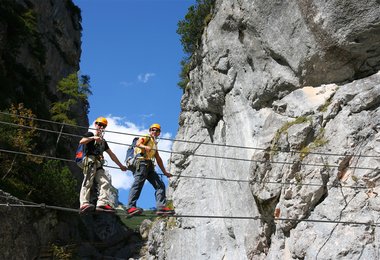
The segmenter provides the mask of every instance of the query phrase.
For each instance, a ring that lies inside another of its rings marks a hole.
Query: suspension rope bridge
[[[268,221],[269,220],[284,221],[307,222],[330,223],[348,225],[380,226],[380,223],[374,222],[359,222],[351,221],[329,220],[298,219],[274,217],[272,218],[267,218],[260,216],[238,216],[216,215],[198,215],[176,214],[171,217],[182,218],[235,219],[258,220]],[[80,138],[83,136],[63,132],[63,127],[75,127],[84,129],[88,129],[88,127],[79,126],[55,122],[53,121],[16,115],[2,112],[0,114],[15,116],[61,126],[60,131],[34,127],[12,123],[0,120],[0,124],[11,126],[27,128],[57,134]],[[203,176],[190,176],[189,175],[173,175],[173,177],[186,178],[191,178],[207,180],[224,181],[235,182],[269,184],[308,186],[319,186],[332,187],[337,185],[318,184],[312,183],[273,182],[268,181],[243,180],[223,178],[218,178]],[[299,151],[290,150],[284,151],[275,149],[271,150],[257,147],[252,147],[231,145],[190,141],[175,139],[161,138],[159,139],[175,142],[181,142],[202,145],[207,145],[219,147],[245,149],[256,150],[268,152],[303,153]],[[4,203],[0,205],[4,207],[11,207],[36,208],[66,211],[75,213],[79,213],[78,209],[67,208],[63,207],[47,205],[43,203],[38,204],[31,202],[27,202],[31,204],[18,204]],[[254,160],[232,157],[221,156],[191,153],[184,153],[162,150],[157,151],[173,154],[178,154],[186,156],[199,156],[205,158],[226,159],[231,160],[252,162],[261,163],[267,163],[268,161]],[[0,149],[0,152],[23,155],[70,162],[75,162],[74,160],[43,155],[29,153],[4,149]],[[362,154],[344,154],[332,153],[310,152],[307,154],[312,154],[328,156],[341,156],[345,157],[349,156],[356,157],[379,158],[379,156]],[[316,167],[326,167],[339,168],[339,165],[334,165],[307,163],[299,163],[302,165]],[[379,168],[351,166],[345,168],[378,171]],[[341,188],[364,189],[368,189],[368,187],[362,186],[348,186],[340,185]],[[111,131],[105,131],[107,132],[132,136],[140,136],[134,134]],[[269,161],[273,163],[286,165],[287,164],[295,164],[292,162]],[[129,144],[107,141],[114,144],[130,146]],[[128,214],[118,211],[116,215],[125,216]],[[118,169],[118,167],[106,166],[105,167]]]
[[[223,144],[203,142],[186,140],[160,137],[161,140],[165,140],[175,142],[179,142],[195,144],[201,145],[216,146],[227,148],[233,148],[253,150],[257,150],[269,152],[273,152],[296,153],[302,153],[301,151],[295,150],[288,150],[270,149],[257,147],[243,146]],[[67,126],[67,127],[84,129],[88,130],[89,129],[93,130],[94,128],[63,123],[53,121],[49,120],[30,117],[8,113],[0,111],[0,114],[19,117],[21,118],[49,123],[49,125],[57,125],[61,126]],[[323,155],[330,156],[342,156],[365,157],[369,157],[380,158],[380,157],[375,155],[355,154],[341,154],[337,153],[315,152],[311,151],[307,154]],[[4,124],[15,125],[22,127],[30,128],[59,134],[59,133],[75,137],[83,137],[80,135],[70,134],[70,133],[33,127],[1,121],[0,123]],[[105,130],[105,132],[124,135],[132,136],[137,137],[142,135],[135,134],[129,133],[116,131]],[[129,144],[120,143],[107,141],[107,142],[121,145],[125,145],[129,146]],[[164,152],[170,152],[169,150]]]
[[[218,219],[223,219],[246,220],[251,220],[274,221],[280,221],[303,222],[326,223],[334,224],[351,225],[362,225],[375,227],[380,226],[380,223],[371,221],[365,222],[352,221],[332,220],[305,219],[285,218],[275,217],[271,218],[259,216],[239,216],[217,215],[199,215],[177,214],[172,215],[164,216],[156,216],[159,217],[163,217],[186,218],[195,218]],[[1,203],[0,207],[19,208],[32,208],[49,209],[70,212],[80,214],[79,210],[77,209],[55,206],[47,205],[43,203],[39,204],[28,204],[30,205],[21,204]],[[109,214],[121,216],[128,216],[128,214],[123,212],[117,212],[113,213],[102,213],[105,214]],[[138,216],[133,217],[146,217],[143,215]]]

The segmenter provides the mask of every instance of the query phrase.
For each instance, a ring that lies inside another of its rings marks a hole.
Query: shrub
[[[35,202],[65,206],[71,206],[77,199],[78,195],[76,191],[76,181],[68,168],[58,161],[44,161],[43,158],[25,154],[36,153],[37,136],[36,129],[35,117],[30,109],[24,108],[23,104],[18,104],[11,107],[8,112],[11,116],[0,114],[0,120],[11,124],[4,124],[0,129],[0,141],[3,149],[13,151],[12,153],[0,152],[0,171],[2,174],[0,177],[0,188],[21,199],[31,200]],[[24,126],[19,128],[17,125]]]
[[[58,82],[57,88],[59,92],[63,95],[63,101],[55,102],[52,105],[51,111],[52,115],[52,119],[58,122],[61,122],[69,124],[76,124],[75,120],[70,118],[72,118],[71,111],[72,106],[76,104],[80,101],[84,102],[87,106],[88,110],[88,96],[92,94],[89,83],[89,76],[85,75],[82,75],[79,81],[77,73],[73,73],[64,78]]]
[[[60,161],[48,160],[43,165],[42,169],[34,173],[33,174],[32,182],[34,189],[32,194],[35,200],[50,204],[69,207],[73,205],[78,200],[79,195],[76,191],[76,180],[75,180],[67,166],[63,166]]]
[[[181,62],[182,68],[180,74],[180,81],[177,85],[184,90],[189,81],[188,74],[191,69],[191,60],[193,55],[197,50],[199,48],[204,28],[208,23],[211,19],[211,14],[216,0],[197,0],[196,5],[192,6],[188,9],[188,12],[185,16],[184,20],[179,21],[178,24],[177,32],[181,37],[181,41],[184,51],[187,56]]]

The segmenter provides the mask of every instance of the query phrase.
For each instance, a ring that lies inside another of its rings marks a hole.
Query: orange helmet
[[[150,129],[155,128],[159,129],[160,130],[161,130],[161,126],[159,124],[155,123],[151,125],[150,128]]]
[[[95,121],[95,124],[98,124],[99,123],[105,126],[109,125],[108,124],[108,120],[107,122],[106,118],[102,117],[98,117]]]

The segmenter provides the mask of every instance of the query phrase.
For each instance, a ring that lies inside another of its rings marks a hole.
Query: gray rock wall
[[[153,229],[155,239],[161,241],[149,250],[151,259],[379,259],[378,237],[375,227],[364,223],[378,223],[380,160],[380,76],[378,72],[380,67],[380,1],[311,1],[275,1],[221,0],[216,2],[213,18],[204,32],[199,66],[190,72],[190,81],[182,98],[179,122],[180,126],[176,139],[187,140],[195,143],[174,142],[171,173],[181,176],[170,181],[170,194],[179,215],[241,216],[259,217],[256,219],[200,218],[178,218],[175,223],[160,224]],[[191,178],[185,176],[243,180],[239,182]],[[250,147],[261,149],[233,148],[228,145]],[[315,221],[334,221],[329,223]]]
[[[113,214],[105,213],[101,213],[81,215],[71,209],[55,207],[54,209],[49,205],[42,205],[30,203],[18,199],[0,190],[0,219],[1,223],[0,228],[1,232],[0,243],[0,259],[13,259],[17,260],[22,259],[123,259],[136,258],[142,246],[141,238],[135,232],[128,228],[121,222],[120,217]]]
[[[25,107],[32,109],[37,116],[47,118],[51,103],[63,100],[62,94],[57,92],[57,83],[70,74],[78,72],[81,52],[81,18],[80,9],[73,4],[72,0],[11,0],[1,5],[2,11],[5,15],[0,20],[0,67],[1,71],[0,75],[6,84],[0,91],[3,95],[1,109],[8,109],[12,103],[24,103]],[[88,125],[87,110],[88,105],[80,101],[72,109],[72,114],[79,125]],[[34,95],[32,101],[30,95]],[[9,89],[11,85],[14,89]]]
[[[57,218],[55,214],[49,213],[42,215],[32,209],[20,207],[1,206],[0,209],[1,231],[0,248],[0,259],[33,259],[37,258],[43,246],[47,246],[52,237],[51,228],[57,224]],[[17,204],[22,205],[18,199],[0,190],[0,204]]]

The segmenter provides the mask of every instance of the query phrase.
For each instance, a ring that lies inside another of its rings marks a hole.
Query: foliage
[[[154,211],[150,210],[146,210],[143,214],[145,216],[137,216],[130,218],[121,218],[121,222],[122,221],[124,225],[133,230],[138,230],[143,220],[148,219],[152,221],[154,221],[157,217],[157,216]],[[125,211],[118,210],[119,213],[125,213]]]
[[[315,149],[324,145],[328,143],[328,141],[324,136],[324,128],[321,128],[313,141],[309,145],[305,147],[300,150],[300,158],[303,159],[311,152],[311,150]]]
[[[209,15],[214,5],[215,0],[197,0],[196,5],[192,6],[188,9],[188,12],[185,16],[184,20],[178,22],[178,27],[177,32],[181,37],[181,44],[182,42],[184,52],[189,55],[193,54],[199,46],[203,32],[204,28],[207,24],[210,19]]]
[[[184,90],[185,90],[190,80],[189,79],[189,74],[191,70],[192,66],[191,68],[190,62],[185,61],[187,60],[182,60],[181,63],[182,68],[180,74],[180,82],[178,82],[178,86]]]
[[[153,222],[156,220],[162,218],[158,216],[157,216],[155,212],[157,210],[144,210],[143,215],[130,218],[123,218],[121,219],[124,225],[128,227],[133,230],[138,230],[143,220],[148,219],[152,221]],[[174,210],[175,209],[172,200],[167,200],[167,202],[166,206],[170,209]],[[125,210],[118,210],[118,212],[122,214],[125,213]]]
[[[0,153],[0,171],[2,174],[0,177],[0,188],[22,199],[28,199],[37,202],[50,203],[56,205],[72,206],[78,196],[75,191],[76,187],[76,181],[67,167],[64,167],[59,161],[50,161],[44,162],[42,158],[27,154],[36,153],[35,149],[37,142],[37,138],[35,116],[30,109],[25,108],[22,103],[17,105],[12,105],[8,112],[11,116],[0,114],[0,120],[6,122],[0,129],[0,141],[3,149],[13,151],[16,153]]]
[[[35,116],[31,110],[23,107],[25,106],[21,103],[17,105],[12,105],[8,112],[13,115],[10,118],[2,115],[1,120],[10,123],[7,125],[5,125],[0,128],[0,142],[5,149],[10,149],[15,150],[26,153],[31,153],[35,147],[34,139],[38,136],[36,132],[36,124],[34,120]],[[37,163],[41,163],[40,159],[33,157],[27,156],[25,161],[31,161]],[[16,155],[13,155],[11,156],[7,156],[11,162]],[[21,125],[27,127],[15,127],[14,125]]]
[[[32,184],[35,189],[33,195],[37,200],[42,201],[47,204],[52,204],[56,205],[69,207],[75,203],[78,197],[76,190],[76,182],[67,166],[63,166],[61,162],[52,160],[50,160],[43,164],[42,170],[38,171],[34,173],[33,180]]]
[[[326,101],[322,106],[318,108],[318,111],[325,112],[326,112],[329,106],[332,102],[332,100],[333,96],[330,97],[330,98],[326,100]]]
[[[89,83],[89,76],[85,75],[82,75],[79,81],[77,73],[73,73],[64,78],[58,83],[57,88],[59,92],[63,95],[65,101],[55,102],[52,105],[51,111],[53,120],[69,124],[76,124],[75,120],[70,118],[73,118],[74,116],[71,111],[71,108],[80,101],[85,103],[88,108],[88,96],[92,94]]]
[[[35,116],[31,110],[23,107],[25,106],[21,103],[17,105],[12,105],[9,112],[12,114],[12,120],[15,124],[27,126],[29,128],[24,128],[18,127],[20,128],[15,129],[15,133],[12,136],[12,142],[15,146],[17,148],[22,151],[27,152],[31,152],[35,145],[33,142],[33,138],[37,136],[36,129],[36,124],[34,120]]]
[[[277,130],[273,139],[272,144],[271,151],[272,155],[276,153],[277,152],[277,148],[276,146],[278,141],[283,133],[287,133],[288,130],[291,126],[304,123],[308,121],[312,121],[310,117],[302,116],[301,117],[297,117],[294,121],[288,122],[287,122],[278,130]]]
[[[53,259],[66,260],[74,259],[73,258],[73,250],[71,249],[69,249],[65,246],[60,246],[52,243],[51,248],[53,255]]]
[[[16,153],[0,152],[0,188],[20,198],[40,202],[58,204],[62,202],[72,203],[72,180],[67,168],[60,164],[53,166],[48,162],[39,157],[27,155],[32,154],[51,155],[57,152],[69,150],[67,143],[63,145],[56,145],[56,137],[46,132],[37,133],[37,122],[33,119],[37,117],[51,120],[50,103],[59,99],[49,88],[50,76],[42,72],[45,71],[46,52],[43,35],[39,30],[40,21],[34,1],[25,1],[4,0],[0,2],[0,25],[2,33],[2,43],[0,47],[0,110],[15,115],[11,116],[0,114],[0,120],[8,123],[0,126],[0,141],[2,149],[14,151]],[[83,104],[88,107],[87,95],[91,94],[89,87],[89,80],[88,76],[82,76],[77,88],[79,94],[76,101],[83,100]],[[65,0],[66,4],[76,9],[71,0]],[[54,35],[49,35],[46,43],[54,41]],[[60,93],[66,100],[70,98],[67,94]],[[56,187],[63,186],[55,190],[56,194],[51,195]],[[69,101],[66,107],[70,107],[73,102]],[[26,57],[28,59],[26,66],[23,62]],[[80,12],[77,7],[77,12],[80,20]],[[23,55],[19,56],[22,50]],[[73,115],[69,113],[69,118]],[[81,99],[84,94],[85,98]]]
[[[34,115],[30,109],[24,108],[23,104],[16,105],[12,105],[8,112],[13,115],[11,117],[3,115],[0,116],[1,121],[9,122],[5,124],[0,128],[0,142],[4,149],[15,151],[27,154],[33,152],[35,145],[34,139],[37,135],[35,128]],[[40,158],[35,157],[9,153],[1,153],[0,156],[1,162],[0,166],[1,178],[1,187],[19,196],[24,196],[31,190],[28,183],[29,179],[27,172],[33,171],[34,167],[42,162]],[[19,125],[24,125],[27,127],[16,127]]]
[[[183,48],[184,51],[187,56],[181,61],[182,69],[180,73],[180,81],[178,84],[183,90],[189,81],[188,74],[191,69],[191,60],[193,55],[197,50],[199,48],[203,32],[205,27],[211,19],[211,14],[216,0],[197,0],[196,5],[192,6],[188,9],[188,12],[185,16],[184,20],[179,21],[178,24],[177,33],[180,35]]]

